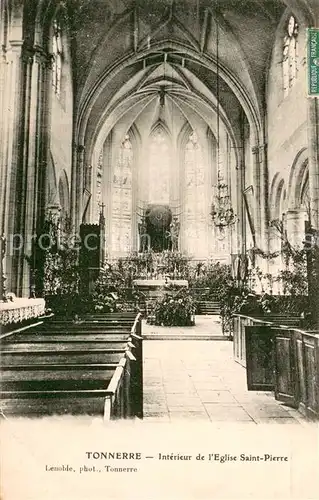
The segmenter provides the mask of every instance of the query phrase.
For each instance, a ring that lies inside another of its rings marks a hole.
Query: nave
[[[132,0],[86,1],[32,0],[28,2],[5,0],[0,7],[1,58],[0,63],[0,225],[0,333],[54,313],[60,330],[52,335],[52,324],[31,328],[29,337],[20,332],[8,350],[4,381],[7,410],[17,395],[19,409],[28,412],[26,392],[34,411],[65,412],[65,406],[54,401],[55,388],[67,399],[67,411],[98,412],[100,416],[137,416],[128,393],[142,387],[140,380],[124,378],[125,366],[141,366],[142,354],[135,358],[130,325],[112,325],[110,337],[109,318],[92,319],[92,315],[126,311],[143,312],[150,323],[175,325],[192,333],[202,322],[192,320],[195,312],[205,314],[216,302],[222,318],[223,333],[234,340],[234,360],[224,366],[247,366],[247,373],[268,392],[275,372],[278,399],[319,418],[318,324],[319,270],[319,183],[318,100],[307,87],[309,39],[315,45],[319,0],[196,0]],[[76,409],[67,396],[83,373],[90,385],[76,398],[92,397]],[[51,405],[37,393],[46,395],[45,382],[50,380]],[[215,364],[215,341],[208,339],[211,363]],[[245,331],[257,341],[245,348]],[[92,390],[103,390],[96,408]],[[88,315],[81,327],[77,321],[80,314]],[[223,391],[228,392],[227,377],[221,380]],[[75,369],[55,369],[66,362]],[[41,368],[27,369],[37,359]],[[103,364],[86,373],[87,365]],[[277,355],[274,372],[269,360]],[[67,345],[66,354],[59,354],[61,345]],[[109,400],[107,413],[102,398]],[[112,354],[105,357],[96,348]],[[45,366],[48,359],[53,373]],[[216,345],[225,350],[227,343]]]
[[[231,424],[245,425],[268,424],[284,424],[307,425],[308,421],[297,411],[276,401],[273,392],[247,391],[246,370],[233,360],[233,343],[227,340],[223,341],[187,340],[144,340],[144,423],[177,423],[211,422],[216,425]],[[200,327],[195,326],[195,331],[200,334]]]

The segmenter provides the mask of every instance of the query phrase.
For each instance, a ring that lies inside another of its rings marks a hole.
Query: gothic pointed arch
[[[159,132],[160,133],[164,132],[170,139],[171,135],[171,132],[165,121],[159,118],[152,126],[150,132],[150,136],[154,135]]]
[[[308,151],[306,147],[300,150],[295,157],[291,168],[289,176],[288,189],[288,201],[290,209],[299,209],[301,205],[302,191],[304,185],[305,179],[308,175]]]

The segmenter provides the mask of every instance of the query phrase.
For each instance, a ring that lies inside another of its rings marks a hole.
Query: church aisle
[[[170,327],[166,327],[166,328],[149,324],[144,320],[142,328],[144,340],[179,340],[183,337],[183,340],[218,340],[226,340],[226,336],[222,334],[221,327],[221,320],[219,315],[196,315],[195,326],[187,327],[188,328],[178,326]]]
[[[144,345],[144,422],[158,422],[197,421],[221,423],[260,424],[291,424],[304,425],[308,423],[299,412],[277,402],[271,392],[247,391],[246,386],[246,370],[232,360],[232,342],[176,340],[145,340]]]

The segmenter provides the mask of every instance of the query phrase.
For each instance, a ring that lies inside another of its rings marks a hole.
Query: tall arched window
[[[205,243],[207,238],[207,207],[205,173],[205,168],[202,151],[196,133],[192,131],[189,136],[185,149],[185,162],[184,205],[185,227],[185,243],[189,254],[195,255],[199,256],[206,253],[206,247]]]
[[[284,95],[286,96],[295,83],[297,76],[297,65],[298,33],[298,25],[294,16],[290,16],[286,26],[283,43],[283,60],[282,64],[283,70],[283,83]]]
[[[129,135],[127,134],[121,144],[113,172],[112,183],[112,252],[131,252],[132,242],[132,176],[133,154],[132,144]]]
[[[61,86],[62,68],[63,56],[62,35],[62,31],[60,19],[56,18],[53,23],[52,54],[53,52],[52,71],[52,86],[55,93],[59,98],[61,92]]]
[[[170,147],[169,139],[166,133],[162,127],[158,126],[151,135],[149,147],[149,202],[151,203],[168,204],[170,197],[170,168],[171,164]]]

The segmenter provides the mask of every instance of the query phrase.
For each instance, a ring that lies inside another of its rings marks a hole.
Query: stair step
[[[220,313],[220,306],[218,302],[216,301],[200,301],[198,304],[198,314],[203,315],[219,315]]]

